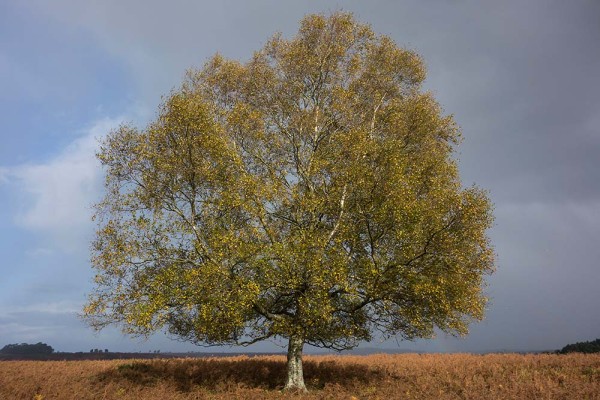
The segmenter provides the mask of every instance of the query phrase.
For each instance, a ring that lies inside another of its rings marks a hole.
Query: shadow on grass
[[[141,360],[124,363],[95,376],[101,382],[127,383],[135,385],[151,386],[161,382],[171,384],[181,391],[188,391],[197,386],[209,389],[215,389],[234,386],[251,388],[278,389],[283,387],[286,375],[286,366],[285,361],[245,358],[243,359],[181,359]],[[382,372],[364,365],[354,364],[344,364],[332,361],[318,361],[306,360],[304,364],[304,375],[307,386],[314,389],[320,389],[329,384],[350,387],[367,382],[374,382],[382,379]]]

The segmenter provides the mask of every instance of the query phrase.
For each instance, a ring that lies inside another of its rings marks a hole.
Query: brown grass
[[[600,399],[600,355],[571,354],[567,355],[418,355],[338,356],[305,356],[305,379],[311,391],[306,395],[281,393],[285,372],[284,356],[276,356],[185,359],[75,361],[0,361],[0,399],[200,399],[271,399],[294,398],[323,399]]]

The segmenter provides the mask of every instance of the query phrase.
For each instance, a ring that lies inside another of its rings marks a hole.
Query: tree
[[[468,323],[484,316],[484,277],[494,269],[493,252],[485,232],[492,222],[491,205],[485,193],[476,187],[462,188],[453,151],[461,135],[451,116],[445,116],[431,94],[420,87],[426,75],[422,59],[412,51],[398,48],[389,37],[375,35],[369,26],[357,23],[350,14],[338,13],[329,16],[311,15],[303,18],[298,35],[288,41],[277,34],[245,64],[216,55],[202,69],[189,71],[181,87],[165,98],[155,121],[142,130],[125,125],[107,135],[98,154],[106,172],[106,194],[95,210],[99,228],[92,248],[97,287],[84,311],[95,328],[117,322],[128,333],[145,335],[160,329],[197,344],[249,344],[275,337],[288,339],[287,388],[305,389],[302,370],[303,344],[339,350],[351,348],[377,334],[408,339],[433,336],[435,328],[454,334],[466,334]]]
[[[578,342],[574,344],[569,344],[562,348],[558,353],[565,354],[573,352],[588,353],[600,353],[600,338],[592,341]]]
[[[55,350],[50,346],[41,342],[34,344],[20,343],[22,344],[10,344],[5,346],[0,350],[0,354],[23,355],[31,355],[52,354]]]

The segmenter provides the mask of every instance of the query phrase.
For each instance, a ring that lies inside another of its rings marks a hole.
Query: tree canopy
[[[494,256],[486,232],[492,222],[491,206],[485,192],[476,187],[462,188],[453,151],[460,140],[460,132],[452,117],[445,115],[431,93],[421,89],[425,76],[424,62],[415,52],[400,48],[388,37],[375,34],[369,26],[358,23],[349,13],[305,16],[295,37],[288,40],[277,34],[245,64],[216,54],[202,69],[189,71],[181,87],[166,96],[155,120],[142,130],[125,124],[108,135],[97,154],[106,171],[106,195],[96,207],[97,233],[92,248],[96,287],[84,312],[92,325],[99,328],[112,323],[121,324],[125,332],[145,335],[162,328],[179,338],[202,344],[247,344],[273,337],[289,338],[287,387],[303,387],[301,357],[303,344],[342,350],[372,339],[374,334],[410,339],[432,336],[436,328],[449,333],[466,334],[469,322],[482,318],[485,305],[484,277],[494,269]]]
[[[29,355],[52,354],[55,350],[50,346],[41,342],[34,344],[21,343],[19,344],[9,344],[0,349],[0,354],[19,355]]]
[[[600,353],[600,338],[592,341],[578,342],[573,344],[569,344],[563,347],[558,353],[565,354],[574,352],[587,353]]]

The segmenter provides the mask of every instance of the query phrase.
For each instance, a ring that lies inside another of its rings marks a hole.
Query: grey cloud
[[[600,331],[600,319],[594,307],[600,300],[596,284],[600,279],[598,238],[600,234],[600,72],[600,23],[600,4],[596,1],[565,2],[561,1],[445,2],[425,3],[417,1],[389,2],[330,1],[317,4],[272,1],[192,3],[186,2],[111,1],[86,4],[72,0],[51,3],[37,1],[31,10],[90,33],[106,51],[126,65],[138,88],[135,101],[153,110],[162,95],[178,84],[186,68],[200,65],[217,50],[229,57],[246,59],[277,30],[289,35],[297,29],[297,21],[306,13],[341,9],[354,12],[359,19],[372,24],[375,31],[390,35],[398,43],[414,49],[424,56],[430,70],[427,86],[463,128],[464,140],[458,153],[463,181],[489,189],[496,206],[496,225],[491,233],[499,258],[498,272],[489,280],[492,301],[486,322],[473,326],[472,335],[461,341],[442,337],[434,342],[410,344],[416,348],[434,348],[438,346],[461,350],[495,349],[556,348],[573,341],[594,339]]]

